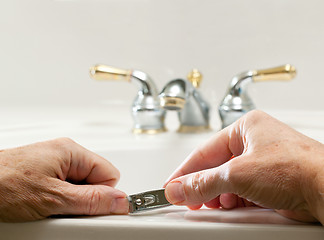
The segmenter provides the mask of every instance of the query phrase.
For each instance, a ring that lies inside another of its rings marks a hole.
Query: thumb
[[[229,168],[228,162],[218,167],[189,174],[175,179],[168,183],[165,189],[165,193],[166,197],[170,203],[177,205],[185,205],[189,206],[202,204],[208,202],[223,193],[232,192],[232,187],[229,180]]]
[[[126,194],[112,187],[104,185],[75,185],[65,182],[64,183],[63,190],[64,194],[64,198],[60,214],[87,215],[96,215],[119,214],[127,214],[129,210],[129,205]]]

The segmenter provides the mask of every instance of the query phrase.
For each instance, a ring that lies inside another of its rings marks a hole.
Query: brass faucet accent
[[[188,73],[187,78],[190,81],[194,87],[198,89],[200,86],[202,79],[203,76],[202,75],[198,70],[199,69],[193,69],[192,71]]]
[[[293,79],[296,75],[296,71],[295,67],[289,64],[287,64],[281,66],[267,69],[255,70],[254,69],[252,78],[254,82],[271,81],[277,80],[280,81],[288,81]]]
[[[118,80],[128,81],[130,82],[131,81],[131,77],[132,71],[130,70],[126,70],[104,65],[99,64],[91,67],[90,68],[90,75],[93,79],[98,80],[115,80],[120,81]]]

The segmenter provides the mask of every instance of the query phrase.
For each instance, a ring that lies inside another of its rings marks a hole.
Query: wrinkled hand
[[[115,214],[128,214],[128,203],[126,199],[126,194],[114,188],[119,179],[119,172],[113,165],[103,158],[89,151],[67,138],[54,140],[35,144],[17,148],[0,151],[0,221],[10,222],[21,221],[28,221],[40,219],[53,215],[69,214],[70,215],[92,215]]]
[[[247,114],[233,124],[219,132],[204,145],[195,150],[186,160],[170,177],[166,183],[166,197],[171,203],[179,205],[186,205],[193,209],[199,209],[204,203],[207,207],[216,208],[221,206],[228,209],[238,207],[256,205],[263,207],[275,209],[284,216],[301,221],[321,221],[324,225],[324,145],[297,132],[279,121],[260,111],[254,111]]]

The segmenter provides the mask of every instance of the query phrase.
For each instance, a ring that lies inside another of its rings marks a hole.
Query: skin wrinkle
[[[200,199],[203,195],[204,196],[202,191],[201,188],[200,182],[202,181],[203,175],[202,173],[198,172],[194,174],[193,175],[191,178],[191,187],[194,191],[196,195],[198,193]]]
[[[316,171],[312,171],[312,165],[306,165],[309,167],[305,170],[310,174],[311,178],[308,179],[304,177],[300,184],[304,190],[303,192],[304,196],[308,196],[306,199],[307,204],[308,202],[309,210],[312,211],[316,212],[316,209],[324,209],[323,207],[324,199],[323,195],[324,185],[323,186],[324,180],[324,175],[321,175],[321,173]],[[316,217],[322,221],[322,224],[324,219],[321,219],[321,216],[324,216],[317,213]],[[324,159],[321,159],[321,168],[324,169]],[[309,180],[314,180],[316,183],[315,187],[312,187],[312,181]],[[315,204],[309,204],[312,203],[313,199],[317,199]],[[308,159],[306,155],[303,159]]]
[[[88,169],[92,169],[83,177],[80,178],[84,178],[86,182],[88,182],[89,176],[93,173],[96,168],[96,164],[92,162],[92,159],[89,159],[91,160],[86,163],[87,164],[89,165],[85,167],[83,166],[80,165],[82,164],[78,164],[79,169],[81,167],[78,172],[84,172],[85,168]]]
[[[21,196],[24,203],[31,209],[30,211],[31,213],[35,212],[41,218],[43,218],[47,215],[45,214],[49,211],[47,209],[48,205],[45,197],[44,197],[47,193],[47,191],[42,184],[42,182],[38,182],[40,183],[36,185],[34,179],[29,178],[28,180],[23,180],[24,183],[27,183],[23,185],[23,191],[26,192],[24,191],[30,192],[30,196],[26,197]],[[37,206],[41,206],[40,208]],[[31,191],[27,190],[30,189]],[[29,200],[32,199],[32,201]]]
[[[90,191],[92,192],[86,194],[90,194],[90,199],[89,203],[88,212],[85,214],[92,215],[96,215],[98,212],[98,204],[96,203],[100,202],[101,198],[101,194],[95,189]]]
[[[311,206],[314,208],[314,212],[316,212],[316,209],[320,209],[320,212],[315,213],[318,215],[316,216],[323,224],[324,220],[324,203],[323,205],[324,201],[324,188],[323,184],[320,184],[319,191],[320,198],[319,199],[317,203],[315,204],[318,206]],[[323,179],[318,183],[323,183],[324,181],[324,176],[323,174],[320,178]]]
[[[38,208],[34,207],[40,205],[39,203],[38,205],[41,196],[38,194],[33,194],[33,192],[40,192],[38,191],[34,191],[40,189],[37,184],[33,184],[32,188],[29,189],[33,191],[28,190],[31,184],[32,180],[33,179],[25,178],[23,179],[19,179],[19,188],[20,188],[18,192],[20,194],[17,194],[15,199],[11,199],[11,203],[15,206],[20,208],[20,206],[19,202],[22,202],[27,208],[30,215],[36,219],[38,219],[42,218],[42,216],[41,212]],[[28,193],[28,195],[24,195],[24,193]],[[26,218],[28,219],[30,216]]]
[[[240,141],[238,137],[237,139],[237,136],[241,136],[241,131],[242,133],[241,126],[243,125],[239,125],[239,129],[238,129],[235,127],[233,127],[230,131],[228,135],[228,142],[227,147],[231,153],[235,156],[239,156],[240,155],[244,152],[246,148],[244,142]]]
[[[54,179],[53,183],[50,185],[52,186],[50,190],[52,195],[56,200],[55,202],[59,204],[55,205],[55,209],[53,209],[55,215],[56,214],[63,214],[65,210],[65,208],[69,208],[70,209],[78,205],[74,202],[79,200],[72,196],[71,194],[72,190],[70,190],[70,186],[68,187],[64,187],[61,182],[56,179]]]
[[[197,152],[201,160],[204,160],[205,158],[203,151],[200,149],[199,148]]]
[[[41,195],[43,187],[40,185],[35,185],[34,182],[40,182],[41,184],[41,181],[32,181],[34,180],[29,178],[23,177],[25,178],[18,181],[22,183],[17,186],[20,186],[20,190],[15,194],[15,198],[13,199],[8,199],[10,205],[16,206],[16,207],[21,205],[19,204],[15,204],[21,201],[26,203],[26,207],[28,208],[30,213],[34,218],[38,219],[43,218],[45,214],[42,214],[42,212],[37,210],[37,206],[42,206],[42,204],[39,204],[41,199],[42,199],[42,193]],[[34,192],[37,192],[38,194],[32,194],[23,195],[27,192],[29,192],[28,189],[30,189]],[[7,192],[12,190],[7,189],[9,190],[4,190]],[[30,188],[31,184],[34,187]],[[34,214],[33,211],[38,211]],[[26,220],[30,218],[28,217],[27,216]]]
[[[56,139],[46,143],[52,150],[54,155],[58,156],[56,157],[61,160],[59,166],[59,168],[54,169],[59,172],[55,173],[59,178],[60,179],[64,181],[70,173],[72,163],[71,159],[73,159],[73,154],[69,147],[70,144],[74,144],[76,143],[72,140],[68,138],[59,138],[61,139]],[[66,174],[64,174],[65,170],[64,172],[63,166],[67,163],[68,166]]]
[[[206,161],[206,159],[208,159],[205,155],[201,149],[198,149],[198,153],[200,157],[200,161]],[[209,161],[208,166],[208,168],[213,167],[214,163],[213,165],[213,161]]]
[[[219,175],[220,178],[225,182],[229,182],[230,170],[229,161],[225,166],[225,163],[222,167],[222,170]]]
[[[67,177],[75,176],[73,177],[78,179],[82,179],[86,180],[84,181],[85,183],[90,174],[93,170],[94,168],[95,167],[91,164],[92,163],[90,159],[90,163],[88,161],[89,166],[84,167],[84,166],[81,165],[81,162],[76,162],[73,166],[73,162],[71,161],[70,161],[71,163]],[[85,168],[88,169],[91,165],[91,170],[89,171],[87,175],[83,176],[84,175],[78,175],[82,173],[83,173]],[[70,159],[73,159],[73,154],[71,150],[70,153]],[[77,183],[81,181],[79,181],[72,181]],[[74,170],[72,173],[71,170]],[[69,181],[71,181],[70,178]]]
[[[54,177],[59,179],[63,181],[65,181],[68,175],[71,168],[71,166],[72,160],[71,162],[72,153],[65,154],[63,150],[62,152],[61,148],[56,149],[58,150],[55,149],[55,152],[57,156],[57,158],[61,160],[58,167],[54,169],[54,172],[57,174]],[[69,156],[68,158],[65,156]]]
[[[31,171],[27,170],[23,173],[25,174],[23,175],[30,176],[32,175]]]
[[[47,206],[48,206],[50,210],[48,213],[50,216],[51,212],[50,214],[51,211],[55,213],[53,214],[59,214],[61,210],[64,205],[65,199],[66,198],[64,193],[61,188],[59,184],[56,183],[56,179],[54,179],[49,183],[48,187],[44,186],[44,187],[46,190],[45,194],[43,196],[44,204],[42,205]]]
[[[69,161],[69,165],[68,170],[65,176],[64,175],[64,180],[67,180],[68,176],[70,176],[72,168],[72,162],[71,160],[73,159],[73,155],[72,151],[67,152],[69,153],[68,156],[69,154],[69,158],[67,158]]]
[[[91,170],[91,172],[90,170],[86,177],[83,178],[87,181],[89,178],[89,177],[91,174],[92,173],[96,170],[97,167],[95,163],[94,164],[90,164],[92,165]]]
[[[276,203],[279,208],[296,208],[293,206],[288,206],[286,202],[294,202],[288,199],[276,198],[281,194],[275,195],[271,194],[271,191],[274,187],[273,182],[277,183],[276,189],[277,189],[281,192],[289,191],[290,188],[295,188],[286,184],[288,183],[297,181],[286,178],[290,176],[288,176],[283,172],[279,169],[286,169],[285,165],[289,164],[283,163],[280,165],[275,165],[271,167],[267,168],[259,168],[256,161],[253,165],[250,161],[248,166],[257,166],[250,168],[251,174],[249,175],[256,176],[260,176],[259,182],[262,182],[262,186],[258,187],[258,182],[253,178],[249,179],[251,180],[246,179],[246,184],[249,187],[245,191],[237,193],[242,197],[246,197],[249,196],[249,199],[255,201],[253,202],[258,203],[254,200],[260,198],[258,196],[259,192],[255,192],[255,189],[263,188],[263,190],[269,189],[269,194],[267,202]],[[264,175],[265,172],[272,173],[272,175]],[[244,189],[243,187],[239,189]],[[283,194],[286,195],[288,194]]]

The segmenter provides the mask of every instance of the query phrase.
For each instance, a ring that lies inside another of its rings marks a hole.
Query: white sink
[[[132,123],[128,113],[128,109],[117,114],[115,109],[82,109],[71,111],[66,110],[62,119],[62,110],[48,111],[48,120],[44,116],[41,123],[34,122],[31,116],[27,125],[24,117],[19,115],[20,110],[14,111],[16,115],[12,115],[12,109],[3,115],[8,119],[0,119],[0,143],[2,148],[11,147],[32,142],[64,136],[69,137],[106,158],[116,166],[121,172],[121,179],[117,187],[129,194],[160,188],[172,172],[196,146],[206,141],[216,131],[202,134],[175,134],[176,124],[174,119],[167,124],[172,124],[170,132],[152,136],[135,136],[131,134],[130,127]],[[259,209],[239,209],[228,211],[203,209],[196,211],[191,211],[184,207],[173,206],[145,213],[124,216],[70,217],[54,218],[30,223],[8,224],[0,223],[0,239],[79,239],[203,239],[266,239],[324,239],[324,230],[322,226],[316,225],[303,225],[282,217],[271,210]],[[305,112],[284,113],[272,112],[275,116],[317,140],[324,141],[324,112],[311,113]],[[22,123],[10,121],[10,117],[17,119],[22,119]],[[41,112],[35,110],[35,119],[39,119],[36,113]]]
[[[109,160],[118,168],[121,173],[121,178],[118,184],[118,188],[129,194],[139,192],[161,188],[164,182],[172,172],[183,160],[191,150],[189,147],[179,147],[167,148],[163,147],[159,149],[135,150],[124,151],[116,150],[118,151],[97,152],[102,156]]]

